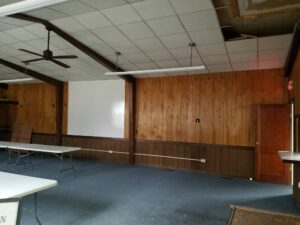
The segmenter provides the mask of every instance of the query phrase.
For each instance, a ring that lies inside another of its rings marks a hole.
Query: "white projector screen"
[[[107,137],[124,138],[124,126],[125,104],[125,82],[121,80],[103,80],[101,81],[83,81],[69,82],[68,117],[68,134],[71,135],[93,136],[102,137]]]

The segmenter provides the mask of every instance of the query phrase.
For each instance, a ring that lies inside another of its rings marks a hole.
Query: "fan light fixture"
[[[19,2],[7,5],[0,7],[0,17],[2,17],[14,14],[28,11],[44,7],[67,1],[69,0],[25,0]]]
[[[184,72],[196,71],[205,69],[205,66],[192,66],[192,58],[193,48],[197,47],[196,46],[196,44],[192,42],[193,43],[189,43],[189,45],[191,48],[190,65],[187,67],[171,68],[157,69],[145,70],[127,71],[117,71],[118,65],[118,58],[121,54],[120,52],[116,52],[117,60],[116,67],[116,71],[114,72],[106,72],[105,75],[133,75],[150,74],[165,73]]]

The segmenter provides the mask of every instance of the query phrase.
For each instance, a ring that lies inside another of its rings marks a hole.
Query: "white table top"
[[[57,181],[55,180],[46,179],[27,176],[9,173],[4,172],[0,172],[0,199],[17,198],[23,197],[43,190],[53,187],[57,185]]]
[[[0,141],[0,148],[4,148],[22,150],[32,151],[41,152],[54,153],[59,154],[71,152],[81,150],[81,148],[79,147],[68,147],[60,146],[48,145],[36,144],[32,144],[16,142],[10,142]]]
[[[290,163],[299,163],[300,161],[300,153],[296,152],[284,151],[279,151],[279,154],[282,160],[282,161]]]

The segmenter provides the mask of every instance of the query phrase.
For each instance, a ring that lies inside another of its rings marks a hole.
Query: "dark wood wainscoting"
[[[250,178],[254,176],[254,147],[246,147],[222,145],[218,145],[191,143],[162,141],[137,140],[136,145],[135,160],[136,164],[153,166],[165,168],[199,171],[211,173],[222,176]],[[110,162],[125,163],[129,163],[128,143],[128,139],[76,136],[64,135],[61,142],[65,146],[80,146],[82,150],[74,154],[74,157],[80,158],[91,159]],[[33,133],[32,138],[32,143],[55,145],[56,141],[54,134]],[[0,140],[9,140],[10,132],[0,132]]]
[[[125,139],[114,138],[96,137],[77,136],[69,135],[64,135],[62,138],[62,146],[77,146],[82,148],[82,150],[74,153],[73,156],[77,158],[81,158],[98,160],[102,161],[122,163],[128,163],[129,158],[128,147],[128,141]],[[34,143],[55,145],[55,134],[44,134],[34,133],[32,137],[32,142]]]
[[[136,144],[136,164],[151,165],[176,169],[194,170],[217,174],[223,176],[252,178],[254,175],[254,147],[245,147],[233,146],[217,145],[176,142],[154,141],[146,141],[138,140]]]

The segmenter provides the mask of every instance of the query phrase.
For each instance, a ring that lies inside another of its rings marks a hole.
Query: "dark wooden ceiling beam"
[[[10,17],[23,20],[42,24],[47,28],[45,29],[49,29],[54,32],[62,38],[92,58],[103,66],[112,71],[124,71],[122,68],[118,67],[112,62],[101,55],[97,52],[90,48],[73,37],[67,33],[50,22],[45,20],[28,15],[22,13],[18,13],[18,14],[11,15],[8,17]],[[127,75],[123,76],[118,76],[128,82],[132,82],[131,83],[135,81],[134,77],[130,75]]]
[[[11,62],[5,60],[0,58],[0,64],[1,64],[12,69],[25,74],[29,76],[42,81],[51,85],[58,86],[63,84],[62,82],[58,80],[40,73],[38,72],[24,67]]]
[[[299,25],[296,25],[294,32],[293,38],[291,43],[289,51],[285,64],[284,69],[284,73],[285,77],[290,77],[292,73],[294,65],[296,61],[297,55],[300,50],[300,29]]]
[[[0,85],[0,89],[8,89],[8,84],[4,83],[1,83]]]

